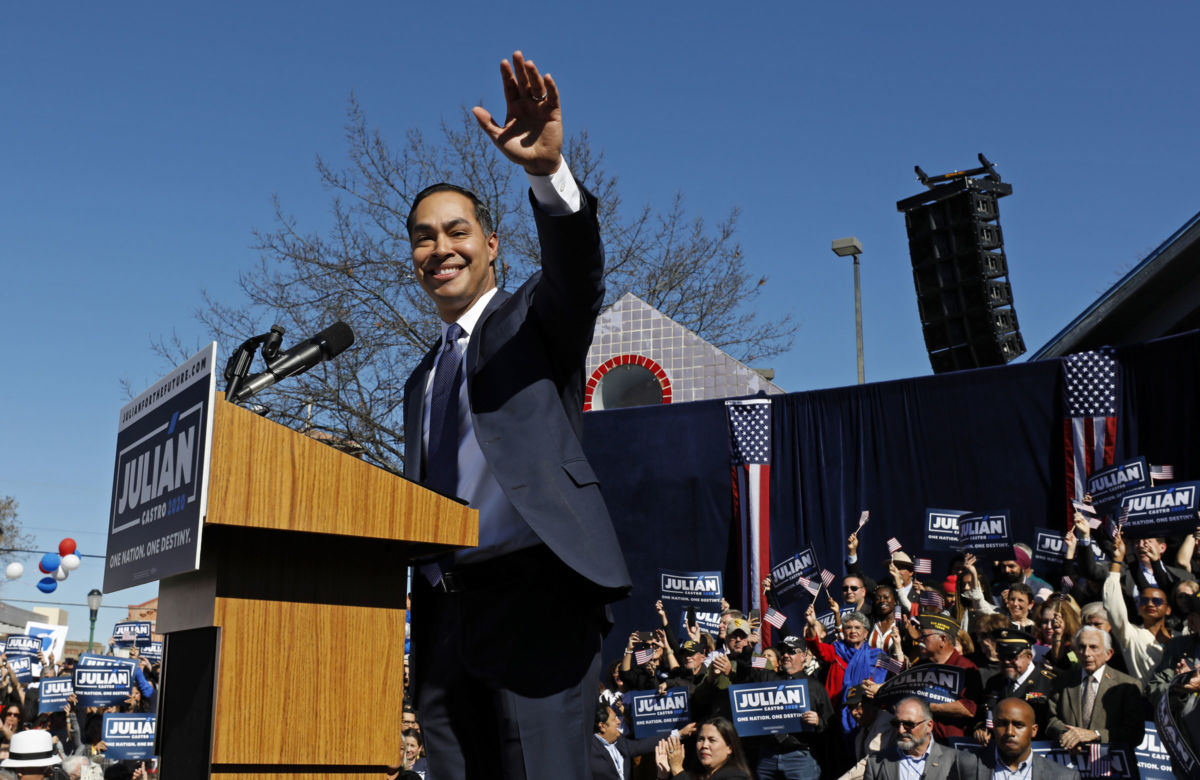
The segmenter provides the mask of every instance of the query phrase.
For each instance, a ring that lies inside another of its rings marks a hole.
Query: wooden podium
[[[224,400],[219,394],[214,409],[207,517],[202,530],[200,570],[161,580],[157,631],[166,634],[157,731],[162,780],[190,778],[375,778],[402,757],[401,720],[403,693],[406,566],[415,557],[477,543],[477,512]]]

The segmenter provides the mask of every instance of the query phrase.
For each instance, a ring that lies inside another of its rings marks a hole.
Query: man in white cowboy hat
[[[15,734],[11,741],[8,758],[0,762],[0,767],[14,770],[21,780],[30,780],[43,778],[49,774],[48,770],[61,764],[61,759],[54,748],[51,735],[47,730],[31,729]]]

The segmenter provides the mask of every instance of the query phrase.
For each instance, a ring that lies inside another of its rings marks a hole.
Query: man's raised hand
[[[473,113],[482,128],[506,157],[533,175],[550,175],[559,168],[563,142],[563,129],[559,93],[552,76],[548,73],[543,76],[532,61],[527,61],[519,50],[513,53],[511,66],[508,60],[502,60],[500,67],[506,105],[506,116],[503,125],[497,122],[489,111],[480,106],[473,108]]]

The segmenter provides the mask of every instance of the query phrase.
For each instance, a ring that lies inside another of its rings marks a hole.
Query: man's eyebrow
[[[470,221],[462,217],[456,217],[446,221],[441,225],[445,230],[463,224],[470,225]],[[417,232],[421,230],[430,230],[434,229],[433,223],[422,222],[414,225],[413,232]]]

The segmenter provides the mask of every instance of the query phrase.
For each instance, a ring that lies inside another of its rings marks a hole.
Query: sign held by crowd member
[[[1135,748],[1135,754],[1140,780],[1174,780],[1175,776],[1171,764],[1170,755],[1158,735],[1156,724],[1152,721],[1146,721],[1143,742]]]
[[[672,730],[680,728],[690,721],[690,702],[687,688],[671,688],[661,695],[655,690],[632,691],[628,694],[627,707],[632,714],[634,734],[638,739],[670,734]]]
[[[73,692],[73,677],[67,676],[63,677],[46,678],[41,680],[39,686],[38,713],[42,713],[62,711]]]
[[[149,621],[123,621],[115,624],[113,631],[114,646],[126,648],[136,646],[140,648],[144,647],[152,641],[152,627]]]
[[[926,508],[925,513],[925,549],[930,550],[955,551],[959,549],[960,538],[959,529],[959,518],[970,514],[969,510]]]
[[[735,729],[741,737],[812,730],[802,720],[803,713],[810,709],[807,680],[800,679],[766,683],[750,683],[730,685],[728,689]]]
[[[660,570],[660,593],[663,604],[672,604],[686,607],[690,605],[708,611],[720,612],[723,593],[722,573],[718,571],[684,571]]]
[[[74,690],[79,702],[79,706],[109,706],[121,704],[131,695],[132,691],[134,669],[137,663],[133,660],[85,653],[81,653],[75,671],[73,681]]]
[[[773,590],[781,600],[792,601],[805,591],[800,586],[800,577],[812,579],[817,577],[819,568],[815,554],[812,548],[808,547],[774,566],[771,571],[771,582]]]
[[[11,634],[6,637],[4,650],[5,654],[11,658],[15,656],[36,656],[43,648],[43,644],[40,638],[26,635],[27,634]]]
[[[1043,577],[1049,576],[1054,577],[1060,575],[1065,561],[1066,546],[1063,532],[1048,528],[1036,527],[1034,531],[1033,560],[1035,567]]]
[[[107,746],[106,757],[113,760],[149,759],[154,757],[154,737],[156,725],[156,715],[147,713],[105,713],[103,717],[103,740]]]
[[[34,621],[26,621],[24,630],[25,634],[40,640],[42,651],[48,655],[52,653],[56,659],[61,660],[65,654],[65,644],[69,629],[67,626]]]
[[[1136,765],[1128,748],[1106,744],[1096,745],[1092,743],[1085,749],[1073,752],[1060,747],[1057,742],[1036,740],[1031,742],[1031,748],[1033,753],[1063,766],[1079,770],[1080,776],[1086,780],[1105,778],[1109,780],[1137,780]],[[1093,750],[1099,754],[1095,761],[1091,754]]]
[[[1012,540],[1012,533],[1009,510],[1005,510],[979,514],[969,514],[958,518],[961,550],[969,552],[983,552],[1001,550],[1008,550],[1011,554]]]
[[[1095,471],[1088,478],[1088,492],[1091,496],[1093,505],[1103,511],[1107,512],[1118,503],[1122,494],[1132,490],[1137,490],[1149,486],[1147,465],[1144,456],[1130,461]]]
[[[1123,494],[1120,499],[1120,511],[1122,515],[1128,514],[1122,528],[1126,538],[1137,538],[1149,536],[1165,536],[1190,533],[1197,526],[1197,511],[1200,506],[1200,481],[1174,483],[1168,486],[1133,491]]]
[[[10,671],[17,680],[23,685],[28,685],[32,680],[32,660],[30,656],[26,655],[18,655],[7,658],[7,663]]]
[[[122,408],[119,417],[103,591],[108,593],[198,569],[201,526],[207,510],[208,474],[216,374],[216,342],[212,342]]]
[[[150,641],[145,647],[140,650],[140,655],[145,658],[153,664],[160,664],[162,660],[163,650],[163,641]]]
[[[958,700],[965,685],[962,668],[941,664],[920,664],[887,679],[876,693],[875,700],[883,707],[909,697],[915,696],[934,703],[951,703]]]

